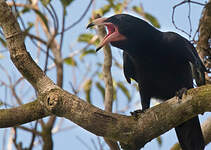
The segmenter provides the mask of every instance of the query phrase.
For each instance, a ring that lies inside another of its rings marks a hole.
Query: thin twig
[[[34,146],[34,142],[36,137],[36,134],[34,133],[32,133],[32,137],[28,150],[32,150],[33,146]],[[33,130],[37,131],[38,121],[37,122],[36,120],[35,125]]]
[[[191,11],[190,3],[196,4],[201,6],[205,6],[207,4],[204,4],[197,2],[189,0],[185,0],[173,6],[172,18],[172,22],[175,28],[180,31],[184,33],[189,36],[189,39],[191,37],[192,29],[191,21],[190,17]],[[189,7],[188,17],[190,29],[189,33],[182,29],[177,26],[174,19],[174,16],[176,8],[186,3],[187,3],[188,3]]]
[[[21,16],[19,14],[19,18],[23,27],[24,30],[26,30],[26,28],[23,20]],[[17,9],[15,0],[12,0],[14,4],[13,6],[14,6],[16,14],[18,14],[18,10]]]
[[[91,5],[94,0],[90,0],[90,1],[87,7],[84,12],[78,20],[69,26],[65,29],[64,28],[64,32],[65,32],[70,29],[77,25],[79,22],[80,24],[80,21],[84,18],[88,11],[91,6]],[[58,33],[60,34],[63,32]]]

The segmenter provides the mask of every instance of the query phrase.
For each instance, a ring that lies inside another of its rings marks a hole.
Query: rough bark
[[[200,57],[201,57],[201,60],[203,60],[205,65],[207,68],[211,68],[211,58],[210,60],[211,52],[210,46],[211,28],[211,0],[209,0],[209,1],[204,8],[203,13],[202,11],[202,16],[199,23],[199,35],[197,43],[197,47],[196,48]],[[206,75],[207,83],[210,83],[210,78],[207,73]]]
[[[106,137],[113,140],[118,141],[128,146],[132,149],[136,149],[133,146],[141,147],[142,146],[154,138],[162,134],[181,123],[201,113],[211,111],[211,85],[207,85],[196,89],[192,89],[188,91],[188,95],[184,97],[182,101],[175,98],[151,108],[144,113],[140,115],[138,119],[130,116],[121,115],[104,111],[92,105],[87,103],[76,96],[64,91],[61,89],[55,89],[51,91],[41,95],[39,98],[43,105],[49,112],[58,116],[64,117],[72,121],[87,130],[99,136]],[[14,124],[10,123],[9,125],[3,123],[8,116],[2,115],[3,118],[0,119],[0,127],[7,127],[16,125],[20,120],[14,121]],[[24,111],[24,115],[31,115],[31,112]],[[39,112],[35,110],[32,115],[38,114]],[[6,114],[10,109],[4,110]],[[41,119],[44,116],[40,116]]]
[[[145,113],[141,114],[136,118],[104,111],[92,105],[87,103],[76,96],[69,93],[56,86],[42,71],[36,64],[26,50],[24,43],[24,37],[17,22],[10,9],[7,5],[4,0],[0,0],[0,25],[3,30],[11,56],[13,62],[22,74],[34,87],[38,92],[38,100],[21,106],[16,108],[6,109],[0,110],[0,127],[2,128],[9,127],[39,119],[51,114],[63,117],[72,121],[87,130],[97,135],[105,137],[115,141],[120,141],[121,145],[125,145],[125,149],[138,149],[151,140],[187,120],[199,114],[211,111],[211,84],[194,89],[189,90],[187,95],[183,99],[182,101],[174,98],[152,108],[147,110]]]
[[[33,60],[30,55],[26,50],[26,47],[24,43],[24,36],[16,19],[12,13],[11,9],[8,6],[5,1],[1,0],[0,3],[0,25],[3,30],[7,43],[10,54],[11,59],[16,67],[20,72],[32,85],[38,92],[43,92],[49,90],[49,86],[55,84],[48,78],[47,78],[45,74]]]
[[[107,45],[103,47],[104,52],[104,56],[103,73],[103,77],[105,85],[105,96],[104,103],[105,111],[112,112],[113,98],[113,82],[111,73],[112,61],[112,56],[111,47],[108,45]],[[111,140],[107,138],[104,138],[105,141],[109,146],[111,150],[119,150],[119,146],[118,146],[117,142]],[[104,26],[99,26],[97,30],[98,31],[98,35],[100,39],[101,42],[103,39],[106,35],[106,31]],[[97,19],[98,16],[94,18]]]
[[[43,106],[42,106],[38,100],[35,100],[35,101],[25,104],[15,108],[7,109],[0,109],[0,128],[5,127],[11,127],[26,123],[48,116],[50,113],[46,111],[45,110]]]

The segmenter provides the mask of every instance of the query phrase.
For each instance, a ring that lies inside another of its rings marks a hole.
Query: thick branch
[[[15,108],[7,109],[0,109],[0,128],[16,126],[22,124],[30,122],[47,116],[49,115],[49,113],[45,111],[44,107],[36,100],[36,101],[26,104],[20,106]]]
[[[21,73],[33,86],[36,89],[40,92],[42,91],[46,91],[46,89],[49,89],[49,85],[53,85],[53,83],[48,77],[47,79],[45,75],[43,72],[37,65],[33,60],[30,55],[26,50],[26,48],[24,42],[24,36],[16,19],[12,13],[11,9],[9,7],[4,0],[0,0],[0,26],[2,27],[7,43],[10,52],[10,56],[13,62],[17,68]]]
[[[192,89],[188,91],[188,95],[184,97],[182,101],[175,98],[156,106],[148,110],[144,113],[139,116],[140,117],[137,121],[135,118],[103,111],[83,101],[77,97],[66,92],[59,90],[55,90],[50,93],[50,97],[42,99],[44,100],[48,99],[48,102],[44,102],[52,113],[55,113],[56,115],[64,117],[70,120],[89,131],[97,135],[107,137],[114,140],[119,141],[128,145],[139,145],[139,148],[154,138],[164,133],[172,128],[193,117],[204,112],[211,111],[211,85],[206,85],[208,86],[203,86],[196,89]]]
[[[89,131],[97,135],[109,138],[115,141],[119,141],[123,144],[127,145],[127,148],[131,150],[138,149],[151,140],[196,115],[204,112],[211,111],[211,85],[203,86],[196,89],[191,89],[181,102],[175,98],[154,107],[141,114],[138,119],[135,118],[103,111],[89,104],[75,96],[64,91],[58,87],[54,86],[53,82],[45,76],[41,69],[35,64],[30,56],[26,51],[24,43],[24,38],[16,21],[4,0],[0,0],[0,24],[3,29],[11,55],[12,60],[16,66],[23,75],[39,92],[39,100],[19,107],[0,111],[0,127],[8,127],[36,120],[52,113],[58,116],[64,117],[70,120]],[[45,109],[46,107],[49,113],[46,113]],[[42,105],[38,104],[41,99]],[[22,114],[20,118],[20,113]]]
[[[42,102],[42,105],[49,109],[48,111],[58,116],[64,117],[72,121],[87,130],[97,135],[106,137],[116,141],[119,141],[127,146],[130,145],[129,149],[137,149],[137,147],[134,148],[135,145],[141,147],[148,142],[154,138],[164,133],[174,127],[189,119],[198,114],[205,112],[211,111],[211,85],[207,85],[194,89],[188,90],[188,95],[184,97],[182,101],[174,98],[152,108],[148,110],[144,113],[140,115],[138,120],[130,116],[126,116],[103,111],[89,104],[75,96],[68,93],[58,88],[46,93],[41,95],[39,98]],[[0,127],[7,127],[28,122],[44,117],[51,113],[46,113],[37,101],[21,106],[20,107],[6,110],[1,110],[0,113]],[[18,118],[17,113],[11,110],[19,110],[16,112],[20,112],[22,117],[24,112],[24,118]],[[8,124],[6,120],[13,120],[10,118],[14,118],[14,120]],[[24,119],[28,117],[28,119]]]

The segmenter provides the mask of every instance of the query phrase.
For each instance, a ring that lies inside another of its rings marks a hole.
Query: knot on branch
[[[44,106],[47,110],[49,112],[53,114],[54,114],[59,111],[59,108],[61,103],[62,97],[59,89],[53,89],[43,95],[41,99],[41,101]]]

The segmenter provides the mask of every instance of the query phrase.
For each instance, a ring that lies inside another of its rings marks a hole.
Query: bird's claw
[[[179,90],[176,92],[176,96],[180,102],[181,99],[182,101],[182,97],[184,94],[187,95],[187,88],[183,88]]]
[[[139,109],[137,110],[136,110],[132,112],[129,113],[133,116],[133,117],[138,118],[139,114],[141,114],[145,112],[144,110]]]

